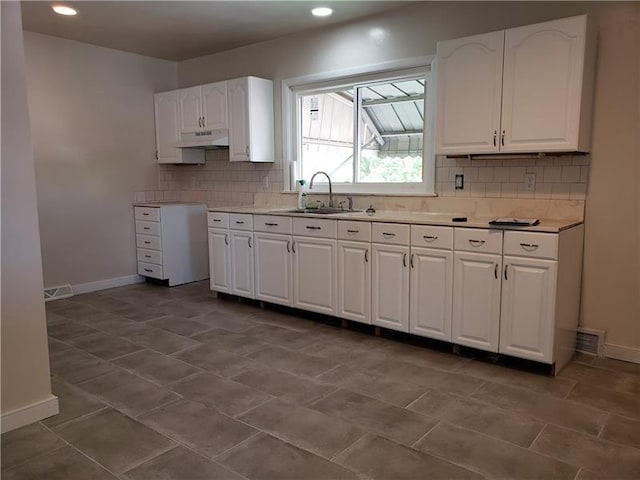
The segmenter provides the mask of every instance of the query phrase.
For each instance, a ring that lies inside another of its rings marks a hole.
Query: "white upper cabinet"
[[[532,152],[565,152],[589,150],[590,121],[594,62],[594,37],[587,29],[587,16],[583,15],[488,34],[440,42],[437,48],[437,86],[438,94],[436,132],[436,153],[445,155]]]
[[[192,132],[202,130],[202,94],[200,85],[199,86],[179,90],[179,109],[180,131],[183,132]]]
[[[179,113],[180,109],[179,104],[179,90],[171,91],[154,94],[155,127],[156,141],[156,158],[159,164],[204,163],[204,151],[191,149],[183,150],[176,147],[180,138]]]
[[[202,107],[203,127],[209,129],[224,129],[228,128],[228,113],[227,90],[227,81],[212,83],[201,86],[202,102]]]
[[[500,127],[500,120],[504,32],[500,31],[461,39],[439,42],[437,48],[437,122],[436,129],[438,154],[479,153],[498,153],[498,131]]]
[[[229,148],[229,161],[274,162],[274,155],[273,81],[254,77],[244,77],[228,81]]]

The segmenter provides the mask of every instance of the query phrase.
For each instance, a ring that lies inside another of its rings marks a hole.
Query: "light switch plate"
[[[455,177],[455,188],[456,190],[460,189],[460,190],[464,189],[464,175],[462,174],[456,174]]]

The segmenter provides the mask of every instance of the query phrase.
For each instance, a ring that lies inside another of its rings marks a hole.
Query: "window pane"
[[[314,173],[321,170],[327,172],[334,182],[353,183],[353,160],[354,150],[353,145],[354,123],[353,94],[351,89],[325,93],[318,93],[301,96],[301,127],[302,137],[301,146],[302,166],[301,177],[308,181]],[[327,181],[324,177],[318,176],[317,181]]]
[[[358,182],[367,183],[389,183],[422,182],[424,106],[425,83],[424,79],[407,80],[373,84],[358,88],[361,100],[360,116],[360,159],[358,171]]]

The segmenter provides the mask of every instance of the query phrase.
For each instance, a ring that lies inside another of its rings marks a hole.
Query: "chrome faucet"
[[[309,183],[309,189],[311,190],[313,187],[313,182],[315,177],[320,174],[324,175],[327,177],[329,185],[329,208],[334,208],[333,198],[332,191],[332,185],[331,180],[329,176],[326,172],[322,171],[317,171],[319,172],[314,173]]]

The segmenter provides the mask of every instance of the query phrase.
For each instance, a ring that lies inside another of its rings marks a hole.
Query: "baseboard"
[[[2,434],[47,418],[59,413],[58,396],[50,395],[49,397],[41,401],[1,414],[1,426],[0,430]]]
[[[74,295],[82,294],[128,285],[145,282],[144,277],[137,275],[128,275],[130,276],[117,277],[98,281],[75,285],[72,286]]]
[[[605,343],[603,350],[603,354],[605,357],[640,364],[640,348],[636,348],[627,346],[616,345],[607,343]]]

